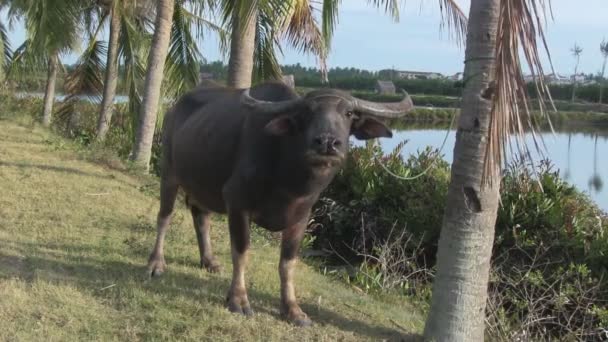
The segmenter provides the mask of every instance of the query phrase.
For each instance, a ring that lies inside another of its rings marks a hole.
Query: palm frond
[[[195,38],[200,41],[204,40],[205,34],[206,32],[210,32],[214,34],[219,38],[220,51],[227,51],[229,44],[229,40],[227,31],[217,23],[205,18],[205,15],[208,15],[213,12],[210,9],[209,13],[205,13],[201,14],[197,12],[188,10],[185,6],[182,6],[182,15],[185,21],[189,22],[189,25],[194,28]]]
[[[399,0],[368,0],[367,2],[371,5],[378,8],[383,8],[386,13],[389,14],[394,21],[399,21],[400,14],[399,11]]]
[[[35,1],[26,1],[27,7],[25,10],[25,25],[28,37],[36,48],[41,50],[65,52],[74,48],[77,46],[80,30],[79,24],[81,18],[82,2],[75,0],[57,0]]]
[[[175,1],[172,24],[171,39],[165,65],[165,81],[167,93],[173,96],[179,96],[196,85],[198,81],[199,69],[199,62],[202,58],[197,46],[196,42],[191,33],[190,29],[192,22],[185,17],[185,11],[182,5],[182,0]]]
[[[30,39],[26,39],[13,53],[11,57],[11,63],[7,71],[7,78],[15,80],[19,80],[32,74],[42,73],[46,70],[48,63],[48,59],[49,57],[46,51],[37,51],[33,46]]]
[[[60,119],[65,119],[69,114],[70,118],[74,112],[74,103],[78,100],[79,96],[84,95],[91,97],[97,101],[101,101],[103,89],[103,77],[105,66],[105,57],[107,53],[107,47],[105,42],[97,40],[92,40],[77,61],[75,67],[70,71],[66,77],[64,86],[67,96],[63,102],[58,108],[55,116]]]
[[[0,80],[3,80],[5,77],[11,62],[12,55],[12,51],[10,42],[8,37],[8,33],[6,27],[4,23],[0,23],[0,49],[3,49],[0,52]]]
[[[339,6],[342,0],[323,0],[322,7],[322,32],[326,46],[330,49],[334,31],[339,19]]]
[[[468,20],[466,16],[455,1],[456,0],[439,0],[439,4],[441,12],[440,30],[444,30],[446,25],[447,26],[450,37],[454,39],[459,46],[464,46],[466,41],[467,25]]]
[[[608,41],[604,38],[600,44],[600,51],[602,54],[604,58],[608,58]]]
[[[140,17],[121,16],[121,29],[119,39],[119,59],[124,69],[123,73],[125,88],[128,94],[129,100],[127,106],[127,115],[129,116],[130,128],[128,131],[131,135],[131,138],[134,138],[141,106],[142,99],[140,90],[145,78],[145,67],[149,48],[151,40],[151,35],[145,30],[148,23],[147,19]]]
[[[314,15],[314,8],[311,0],[296,0],[284,30],[284,35],[288,42],[297,50],[302,53],[312,53],[318,58],[318,64],[322,74],[326,76],[327,70],[327,61],[328,51],[325,39],[317,21]]]
[[[282,52],[271,23],[266,15],[261,15],[257,17],[256,30],[256,34],[254,50],[254,67],[253,74],[255,81],[259,82],[268,79],[277,79],[281,77],[281,69],[278,61],[276,57],[276,52],[275,48]]]
[[[543,24],[546,19],[546,4],[550,4],[548,0],[512,0],[501,2],[497,36],[496,59],[494,94],[492,101],[492,112],[490,121],[489,138],[484,166],[484,182],[491,181],[492,177],[487,177],[496,174],[504,164],[508,146],[517,151],[525,158],[530,156],[529,150],[525,141],[526,130],[530,130],[536,150],[541,152],[542,140],[535,133],[538,128],[538,124],[532,115],[528,100],[527,88],[523,76],[519,54],[521,52],[534,79],[540,112],[542,117],[550,121],[546,113],[546,102],[553,104],[548,87],[544,81],[544,72],[540,57],[537,40],[541,40],[551,61],[543,29]],[[513,134],[515,141],[509,140]]]

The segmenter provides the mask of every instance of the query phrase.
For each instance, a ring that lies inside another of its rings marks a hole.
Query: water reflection
[[[601,193],[603,185],[602,177],[598,174],[597,169],[597,157],[598,159],[597,151],[597,147],[598,137],[596,134],[594,141],[594,153],[593,170],[593,174],[590,179],[589,181],[590,193],[595,189],[595,193]]]
[[[608,127],[568,126],[564,127],[557,127],[555,134],[547,131],[541,132],[542,137],[546,146],[546,150],[542,156],[532,150],[533,158],[537,161],[544,157],[550,159],[555,168],[559,170],[562,177],[582,191],[587,192],[592,199],[602,208],[608,212],[608,191],[603,187],[603,183],[608,177],[608,163],[606,159],[600,157],[601,151],[608,151]],[[379,139],[382,145],[386,151],[391,151],[399,143],[405,140],[409,140],[402,152],[406,156],[423,150],[428,146],[439,148],[446,134],[447,126],[442,128],[418,126],[412,130],[405,126],[393,131],[394,135],[392,139]],[[453,156],[453,148],[455,140],[455,132],[450,131],[442,155],[450,164]],[[527,136],[526,141],[533,147],[532,136]],[[360,142],[354,143],[361,146]]]
[[[565,168],[564,177],[565,180],[570,180],[570,174],[571,176],[570,170],[571,161],[570,163],[571,142],[571,133],[568,133],[568,140],[567,159],[567,163]]]

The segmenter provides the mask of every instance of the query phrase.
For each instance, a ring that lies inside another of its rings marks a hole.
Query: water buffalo
[[[180,99],[164,118],[162,145],[161,200],[157,224],[157,239],[149,259],[148,270],[152,276],[161,274],[166,268],[163,252],[163,244],[179,186],[183,189],[192,215],[200,253],[201,266],[213,272],[220,267],[212,252],[210,240],[210,213],[226,213],[228,217],[233,269],[232,281],[226,300],[230,311],[247,315],[252,314],[245,285],[245,269],[250,241],[250,221],[271,231],[282,231],[282,238],[279,267],[281,286],[281,314],[296,325],[305,326],[312,323],[296,302],[293,277],[298,248],[306,228],[312,206],[337,172],[345,159],[351,134],[360,139],[392,136],[392,131],[379,119],[401,117],[414,106],[406,92],[401,102],[377,103],[357,99],[342,91],[330,89],[315,90],[300,98],[291,88],[279,83],[265,83],[249,89],[241,90],[220,87],[195,89]]]

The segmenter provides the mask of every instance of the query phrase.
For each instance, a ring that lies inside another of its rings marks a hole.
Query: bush
[[[404,161],[400,153],[405,143],[401,143],[389,155],[384,155],[381,148],[375,143],[370,142],[364,147],[357,147],[352,149],[345,166],[324,193],[316,208],[313,216],[312,233],[316,237],[314,245],[316,249],[328,250],[350,262],[359,262],[370,256],[382,259],[383,244],[395,245],[391,238],[400,238],[408,241],[407,245],[403,243],[404,250],[394,251],[389,255],[384,255],[384,259],[402,259],[403,255],[409,255],[408,272],[403,272],[406,276],[421,269],[423,265],[434,263],[437,241],[443,215],[443,200],[446,196],[449,176],[448,164],[441,158],[437,158],[437,152],[427,149]],[[366,269],[365,274],[375,274],[372,278],[355,274],[359,279],[358,286],[369,287],[365,280],[373,279],[372,283],[385,283],[386,278],[399,276],[381,270],[387,263],[381,263],[375,266],[369,263],[363,263],[361,267]],[[415,277],[405,281],[396,283],[410,294],[423,289],[429,277]],[[393,173],[405,176],[420,176],[414,181],[403,181],[392,176],[383,169],[381,162]],[[402,233],[407,224],[407,237]]]
[[[602,327],[608,326],[608,284],[604,278],[608,265],[608,217],[585,195],[561,179],[548,162],[542,162],[534,169],[518,161],[505,170],[501,190],[501,206],[498,212],[487,315],[488,333],[494,339],[598,339]],[[317,206],[311,231],[315,238],[314,247],[331,251],[349,263],[357,265],[350,273],[343,274],[346,280],[367,291],[381,291],[389,288],[425,299],[428,294],[449,179],[449,166],[441,159],[434,162],[434,153],[428,150],[404,160],[399,153],[401,146],[387,155],[375,144],[353,148],[345,167],[330,185]],[[422,175],[415,180],[405,181],[389,175],[379,163],[384,163],[391,172],[401,175]],[[402,260],[398,267],[394,260]]]

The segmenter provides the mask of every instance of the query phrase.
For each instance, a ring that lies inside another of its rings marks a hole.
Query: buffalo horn
[[[384,118],[397,118],[403,116],[413,108],[413,103],[408,93],[404,90],[401,90],[405,97],[399,102],[384,102],[386,103],[373,102],[360,99],[355,99],[354,104],[355,110],[356,110],[362,113]]]
[[[245,105],[259,112],[273,114],[283,113],[292,109],[299,105],[301,101],[299,98],[295,99],[275,102],[269,101],[260,100],[253,98],[250,94],[249,89],[245,89],[241,96],[241,102]]]

